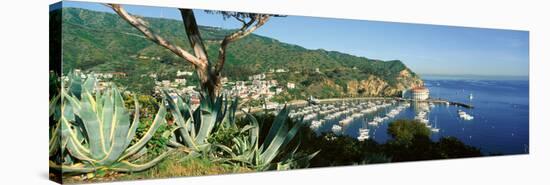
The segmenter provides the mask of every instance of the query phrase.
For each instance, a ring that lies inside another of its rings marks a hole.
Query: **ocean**
[[[525,78],[485,78],[479,77],[471,78],[440,76],[424,77],[425,85],[430,91],[430,98],[440,98],[456,102],[460,102],[473,105],[473,109],[464,108],[451,105],[437,104],[433,107],[429,107],[428,104],[420,104],[414,103],[394,118],[383,122],[377,126],[372,126],[365,124],[375,116],[383,116],[394,107],[391,107],[366,115],[364,119],[358,119],[343,127],[343,133],[357,138],[359,128],[366,127],[370,129],[370,137],[380,143],[385,143],[390,137],[387,133],[388,124],[397,119],[413,119],[420,110],[429,109],[428,117],[430,125],[440,128],[439,132],[433,132],[431,138],[435,141],[442,137],[451,136],[455,137],[467,144],[479,148],[486,154],[524,154],[529,152],[529,81]],[[462,110],[474,117],[471,121],[462,119],[458,116],[458,110]],[[329,131],[331,126],[338,122],[332,122],[323,126],[319,131]]]

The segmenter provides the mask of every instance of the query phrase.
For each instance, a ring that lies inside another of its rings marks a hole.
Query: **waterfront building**
[[[429,97],[429,89],[428,89],[425,87],[416,87],[412,89],[411,92],[412,97],[411,98],[416,101],[418,101],[427,100]]]

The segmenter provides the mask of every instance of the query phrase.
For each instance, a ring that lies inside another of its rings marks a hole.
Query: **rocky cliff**
[[[360,96],[399,96],[402,91],[410,88],[423,85],[423,81],[419,78],[412,75],[407,69],[400,71],[399,76],[395,77],[397,84],[392,85],[378,77],[374,75],[369,76],[366,80],[352,80],[347,82],[347,90],[346,94],[353,97]]]

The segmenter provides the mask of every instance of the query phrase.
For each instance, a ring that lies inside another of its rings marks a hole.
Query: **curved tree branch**
[[[208,57],[205,46],[203,44],[199,29],[193,10],[180,8],[180,12],[183,20],[186,33],[187,36],[191,46],[193,48],[195,56],[197,56],[199,60],[203,61],[204,62],[208,62]]]
[[[150,40],[158,44],[159,45],[164,47],[177,55],[183,58],[192,64],[197,67],[203,67],[207,64],[200,60],[200,57],[197,57],[191,54],[180,47],[171,43],[159,35],[152,32],[148,27],[146,22],[140,18],[130,15],[121,5],[117,4],[107,4],[110,8],[116,12],[119,16],[125,20],[131,25],[137,29],[141,32]]]
[[[238,30],[226,36],[221,43],[218,56],[218,60],[216,64],[215,71],[216,73],[220,73],[223,68],[225,62],[226,52],[227,47],[230,43],[245,37],[247,36],[265,24],[271,16],[267,14],[256,14],[255,16],[251,16],[249,22],[237,16],[233,16],[244,25]]]

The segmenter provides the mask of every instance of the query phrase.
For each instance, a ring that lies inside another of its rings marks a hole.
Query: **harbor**
[[[312,103],[306,100],[296,100],[289,102],[285,104],[280,104],[276,109],[281,109],[285,105],[290,107],[297,108],[307,106],[313,104],[328,104],[346,102],[374,101],[395,101],[413,103],[411,102],[426,103],[439,104],[453,106],[462,107],[466,109],[472,109],[475,107],[470,104],[452,101],[441,99],[436,99],[418,100],[408,99],[397,97],[353,97],[351,98],[340,98],[318,99],[318,103]],[[245,111],[249,111],[253,113],[263,111],[265,110],[265,107],[255,107],[244,109]]]
[[[303,117],[307,125],[318,134],[329,132],[340,135],[346,135],[361,141],[368,140],[373,140],[379,143],[384,143],[392,138],[386,132],[389,124],[397,120],[415,120],[424,124],[431,132],[431,138],[434,142],[443,137],[455,137],[467,144],[480,147],[485,153],[525,153],[528,144],[526,129],[520,125],[526,123],[522,120],[527,116],[523,98],[516,101],[502,101],[508,96],[503,96],[504,92],[497,90],[500,86],[490,87],[494,89],[476,89],[475,83],[481,82],[455,81],[428,81],[427,85],[433,93],[425,97],[425,90],[420,89],[415,96],[387,97],[355,97],[318,99],[311,97],[307,100],[295,100],[285,104],[292,108],[291,115],[294,120],[299,120]],[[259,106],[246,111],[258,112],[266,110]],[[277,108],[268,110],[270,112],[276,112],[285,105],[281,103]],[[500,144],[502,139],[513,143],[506,146]],[[502,112],[508,112],[513,114],[502,114]],[[467,88],[472,90],[463,90],[463,87]],[[459,88],[454,88],[455,86],[464,86]],[[482,82],[486,84],[495,82]],[[519,125],[514,127],[508,125]]]
[[[441,132],[437,125],[437,118],[431,121],[429,115],[431,109],[436,107],[436,103],[441,107],[448,107],[452,105],[459,108],[458,104],[440,100],[434,101],[427,100],[423,101],[417,101],[395,98],[373,98],[361,99],[355,98],[351,100],[342,100],[320,101],[316,104],[307,104],[303,106],[293,108],[288,116],[296,121],[302,121],[308,123],[310,128],[318,133],[325,132],[332,132],[336,134],[345,134],[353,136],[361,141],[371,138],[375,140],[377,128],[397,119],[402,119],[406,118],[415,120],[425,125],[426,128],[435,133]],[[456,112],[457,117],[465,118],[464,120],[472,120],[474,117],[463,111]],[[405,112],[408,115],[401,115]],[[464,108],[472,108],[468,107],[461,106]]]
[[[516,89],[522,89],[525,83],[518,81],[514,82],[504,81],[459,81],[427,80],[427,86],[433,93],[426,99],[416,99],[405,97],[366,97],[319,99],[316,104],[304,100],[298,104],[292,104],[296,117],[300,117],[299,112],[303,110],[311,110],[303,115],[313,114],[318,107],[319,111],[316,116],[308,116],[311,127],[318,133],[330,132],[349,136],[361,140],[373,140],[379,143],[384,143],[392,138],[386,131],[390,123],[400,119],[415,120],[424,124],[431,132],[431,139],[435,141],[447,137],[454,137],[467,144],[481,148],[484,153],[528,153],[528,129],[526,120],[528,116],[527,93]],[[486,85],[481,90],[477,84]],[[507,145],[501,145],[504,141]]]

